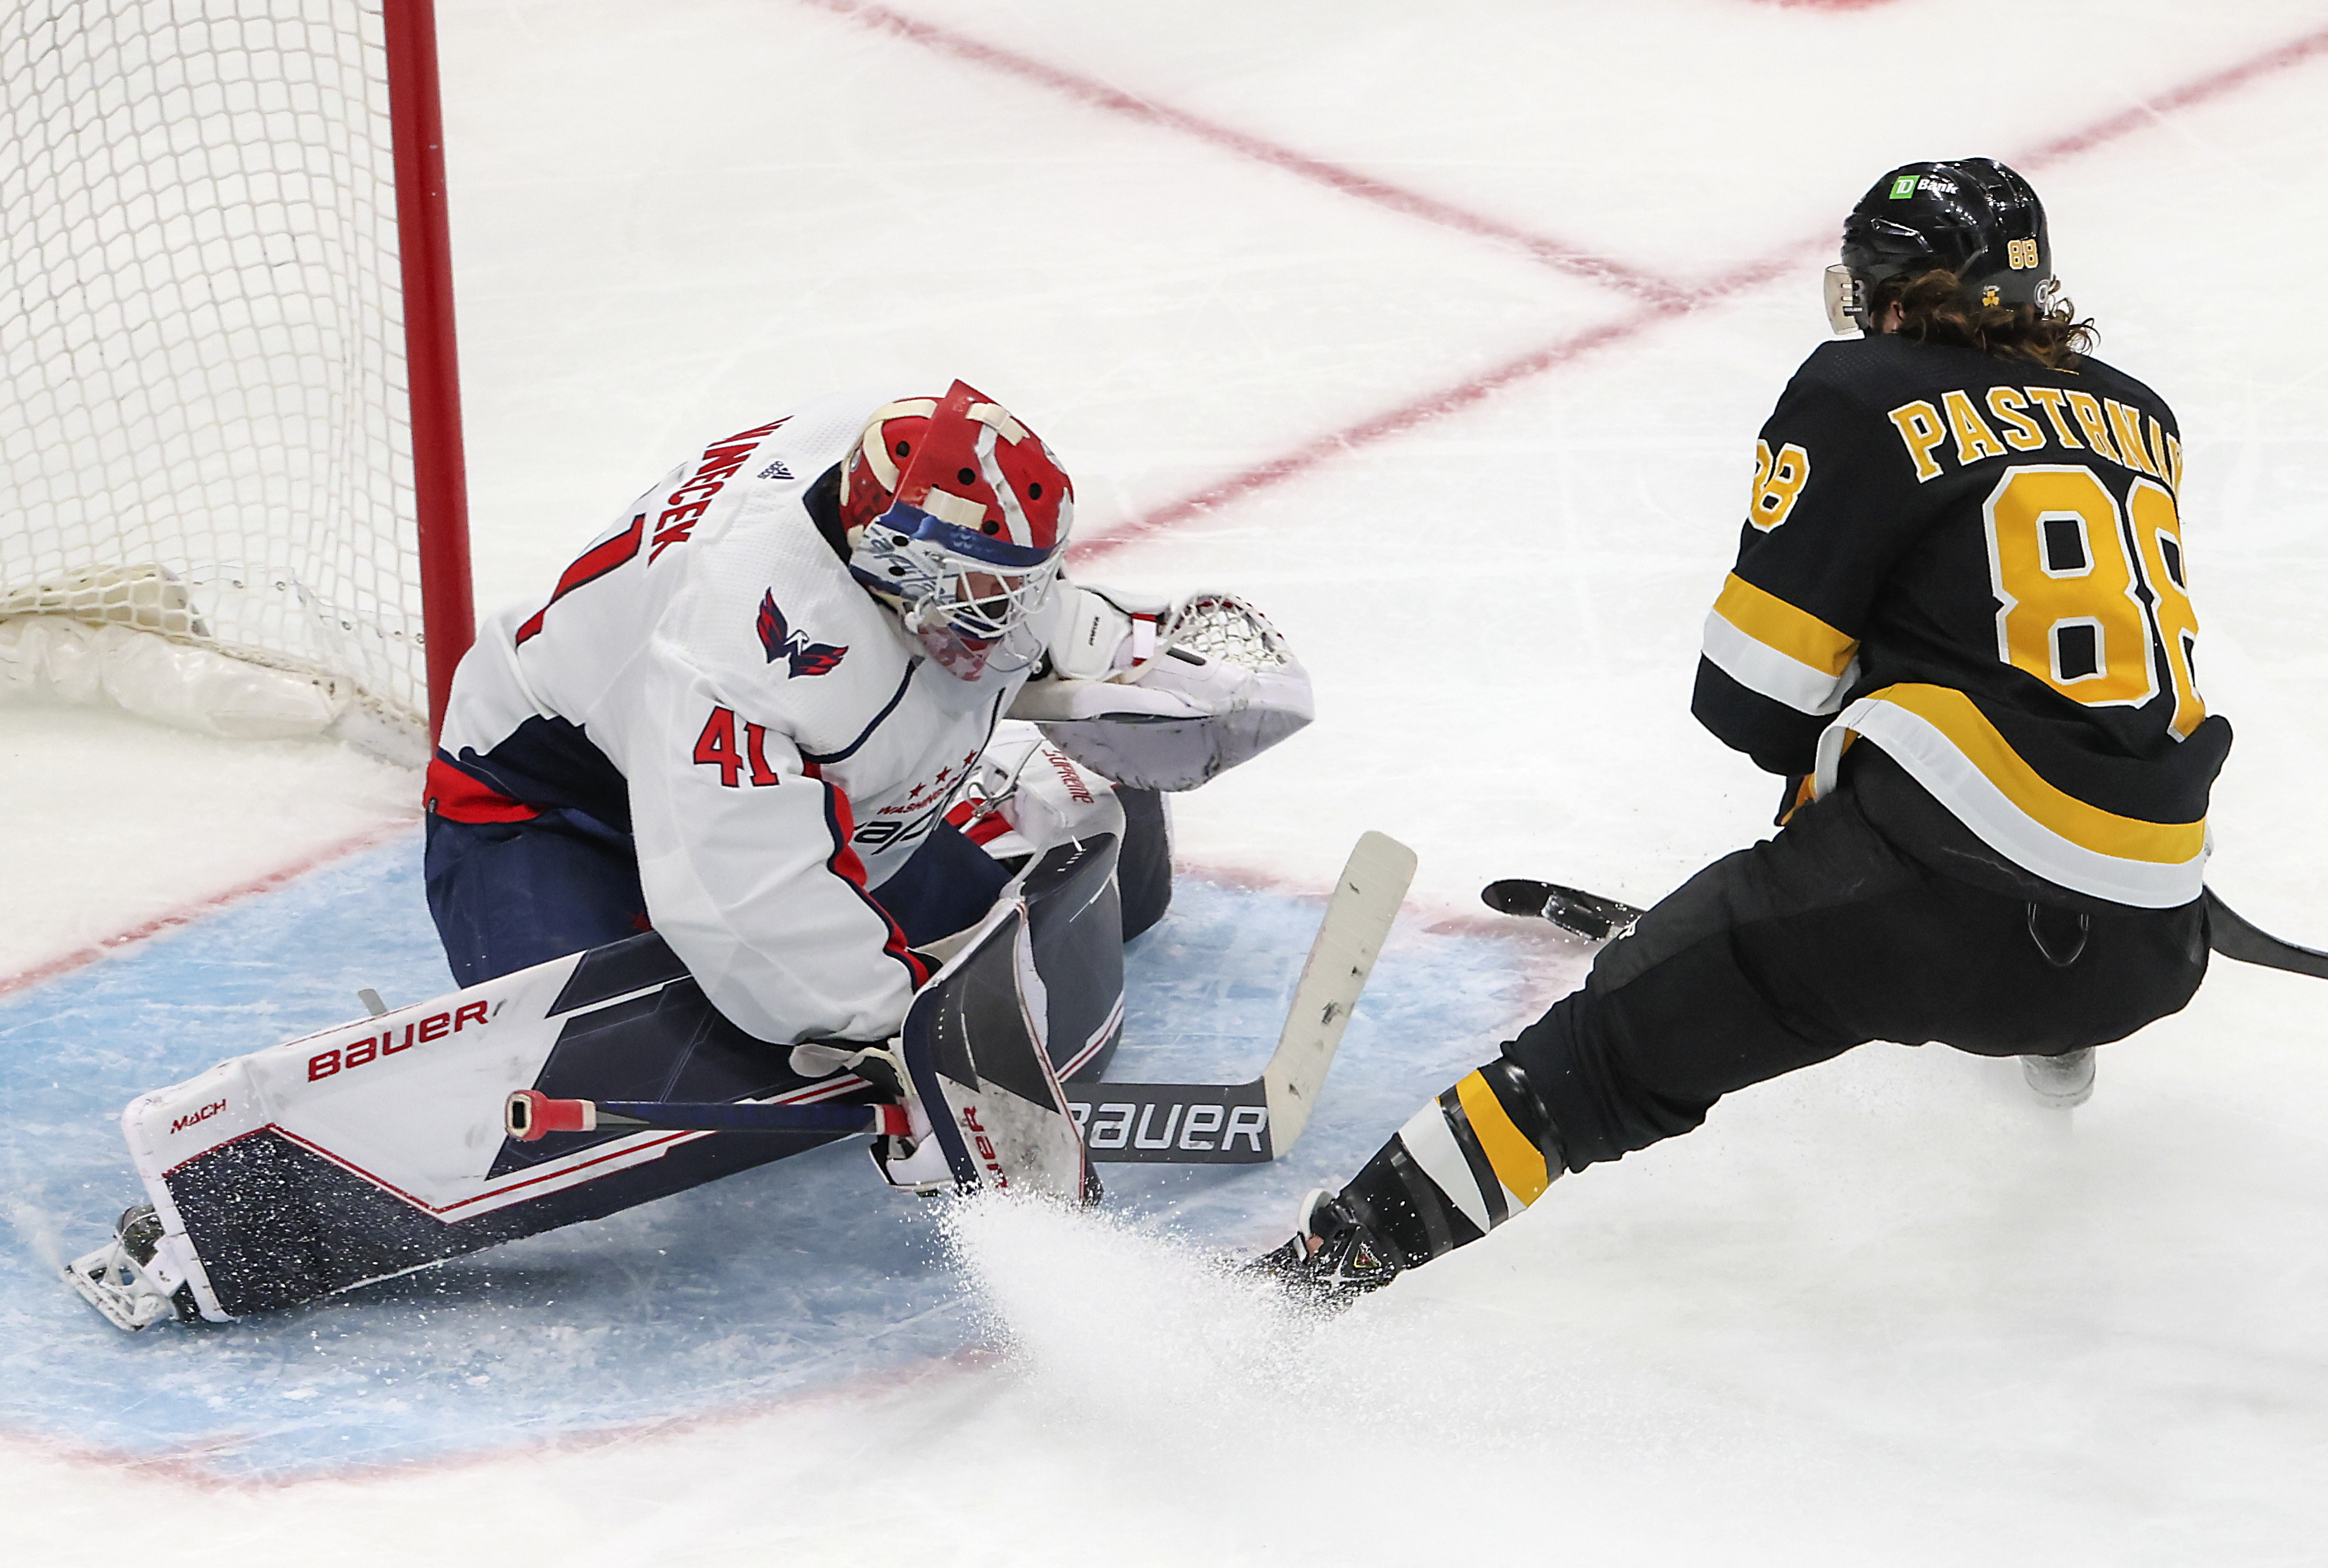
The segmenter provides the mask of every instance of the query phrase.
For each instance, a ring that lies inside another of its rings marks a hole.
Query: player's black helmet
[[[1867,315],[1877,287],[1885,281],[1941,268],[1955,272],[1965,289],[1984,304],[2039,304],[2041,291],[2052,281],[2051,252],[2042,205],[2026,180],[1992,158],[1971,158],[1904,164],[1883,176],[1856,205],[1844,225],[1840,265],[1828,269],[1827,295],[1830,321],[1838,333],[1873,330]]]

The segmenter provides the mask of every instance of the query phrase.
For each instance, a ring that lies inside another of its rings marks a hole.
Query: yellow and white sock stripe
[[[1423,1107],[1399,1130],[1398,1139],[1408,1158],[1443,1196],[1448,1205],[1482,1235],[1539,1198],[1559,1174],[1537,1146],[1520,1131],[1480,1072],[1475,1071]],[[1473,1238],[1455,1230],[1456,1245]]]

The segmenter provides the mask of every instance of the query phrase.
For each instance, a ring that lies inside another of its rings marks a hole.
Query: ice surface
[[[442,0],[446,107],[481,604],[540,596],[579,545],[690,445],[836,385],[971,378],[1024,413],[1076,473],[1088,577],[1250,591],[1317,675],[1319,723],[1179,804],[1183,855],[1296,888],[1325,886],[1357,831],[1384,828],[1422,851],[1417,907],[1452,911],[1494,876],[1544,875],[1645,901],[1766,828],[1773,790],[1686,716],[1697,628],[1730,556],[1755,426],[1822,330],[1816,279],[1845,204],[1894,160],[1983,152],[2025,163],[2049,203],[2060,269],[2114,362],[2160,389],[2183,420],[2202,688],[2239,733],[2214,810],[2213,885],[2267,929],[2323,939],[2327,410],[2314,261],[2326,239],[2319,0],[1808,3],[1075,5],[1065,0],[901,0],[887,13],[1016,52],[1034,72],[801,0]],[[910,1256],[946,1300],[943,1347],[809,1389],[769,1370],[810,1354],[743,1308],[732,1384],[660,1313],[696,1285],[638,1216],[601,1227],[621,1266],[481,1260],[468,1313],[536,1370],[591,1290],[608,1335],[653,1336],[697,1393],[609,1418],[455,1385],[327,1383],[306,1405],[411,1407],[333,1430],[181,1360],[187,1337],[115,1342],[71,1300],[42,1294],[14,1376],[83,1395],[0,1438],[0,1537],[39,1562],[112,1561],[126,1533],[192,1563],[559,1562],[1333,1563],[1471,1558],[1624,1563],[2315,1563],[2328,1529],[2328,1075],[2318,982],[2220,965],[2190,1010],[2103,1053],[2097,1098],[2065,1121],[2036,1113],[2007,1065],[1879,1046],[1727,1100],[1700,1131],[1565,1182],[1511,1226],[1326,1327],[1281,1321],[1200,1268],[1211,1238],[1366,1146],[1576,969],[1413,933],[1358,1023],[1403,1028],[1410,1079],[1356,1053],[1290,1169],[1123,1191],[1121,1222],[998,1212]],[[389,820],[364,779],[291,752],[245,755],[0,713],[10,864],[7,962],[29,963]],[[10,1304],[47,1240],[106,1220],[125,1170],[103,1122],[129,1083],[66,1116],[57,1066],[11,1044],[6,1079],[83,1157],[7,1133],[21,1235],[5,1261]],[[100,1364],[158,1356],[187,1369],[178,1429],[131,1464],[138,1407],[113,1412]],[[214,1483],[299,1464],[296,1444],[338,1430],[441,1456],[331,1479]],[[418,1297],[324,1308],[309,1327],[371,1313],[393,1355],[340,1340],[334,1367],[421,1366]],[[662,1207],[689,1228],[780,1208],[803,1161]],[[1321,159],[1483,220],[1469,230],[1328,184],[1268,150]],[[1685,310],[1578,276],[1577,252],[1719,296]],[[1251,984],[1298,946],[1300,906],[1259,899],[1261,952]],[[1096,541],[1196,493],[1220,499],[1118,550]],[[324,1009],[382,970],[360,950],[314,993]],[[261,1434],[206,1459],[174,1445],[234,1429]],[[452,1401],[536,1425],[461,1430]],[[2126,115],[2113,135],[2073,152],[2060,139]],[[880,1208],[851,1185],[836,1225]],[[1488,395],[1445,396],[1525,360]]]
[[[196,910],[221,893],[305,864],[356,840],[408,827],[418,819],[417,774],[322,741],[232,742],[155,725],[113,710],[13,704],[0,709],[0,801],[5,812],[5,898],[0,898],[0,980],[47,967],[121,932]]]
[[[361,985],[399,1005],[452,989],[418,887],[418,841],[410,837],[0,1005],[0,1160],[15,1239],[0,1265],[0,1429],[66,1437],[91,1448],[248,1478],[371,1466],[736,1411],[909,1368],[985,1342],[934,1234],[938,1210],[887,1190],[854,1139],[604,1220],[542,1235],[299,1310],[224,1327],[165,1325],[129,1339],[99,1320],[54,1277],[61,1262],[100,1241],[121,1207],[141,1197],[114,1118],[128,1099],[239,1054],[346,1019]],[[1355,1020],[1310,1135],[1282,1162],[1265,1168],[1106,1168],[1114,1213],[1143,1216],[1218,1253],[1252,1244],[1285,1222],[1300,1192],[1366,1157],[1377,1133],[1481,1054],[1480,1040],[1527,1013],[1521,939],[1406,931],[1396,939]],[[1191,880],[1130,956],[1126,1038],[1113,1076],[1232,1082],[1253,1075],[1268,1055],[1322,904]]]

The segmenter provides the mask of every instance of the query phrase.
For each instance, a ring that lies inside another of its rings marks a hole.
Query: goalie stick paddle
[[[1414,874],[1417,857],[1405,846],[1377,831],[1362,834],[1341,873],[1299,981],[1276,1049],[1257,1077],[1234,1084],[1070,1083],[1066,1087],[1071,1107],[1094,1161],[1177,1163],[1262,1163],[1284,1155],[1305,1130],[1347,1025]]]
[[[1382,833],[1362,836],[1343,871],[1302,971],[1277,1047],[1259,1075],[1239,1084],[1069,1083],[1065,1091],[1092,1160],[1103,1162],[1260,1163],[1280,1157],[1300,1138],[1349,1019],[1414,873],[1414,853]],[[530,1143],[550,1133],[615,1129],[743,1131],[863,1131],[903,1136],[906,1113],[896,1104],[791,1105],[748,1103],[605,1102],[554,1098],[529,1089],[508,1096],[504,1123],[512,1139]]]
[[[1625,934],[1643,912],[1619,901],[1564,886],[1517,878],[1495,881],[1481,891],[1483,903],[1503,914],[1544,919],[1587,940],[1600,941]],[[2204,891],[2211,950],[2235,962],[2328,980],[2328,954],[2267,934],[2229,908],[2211,887]]]

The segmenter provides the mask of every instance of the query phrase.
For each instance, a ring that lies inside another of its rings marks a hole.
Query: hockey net
[[[15,0],[0,17],[0,456],[8,512],[0,538],[0,695],[110,700],[154,718],[221,734],[276,735],[329,729],[397,752],[425,732],[428,698],[383,0]]]

